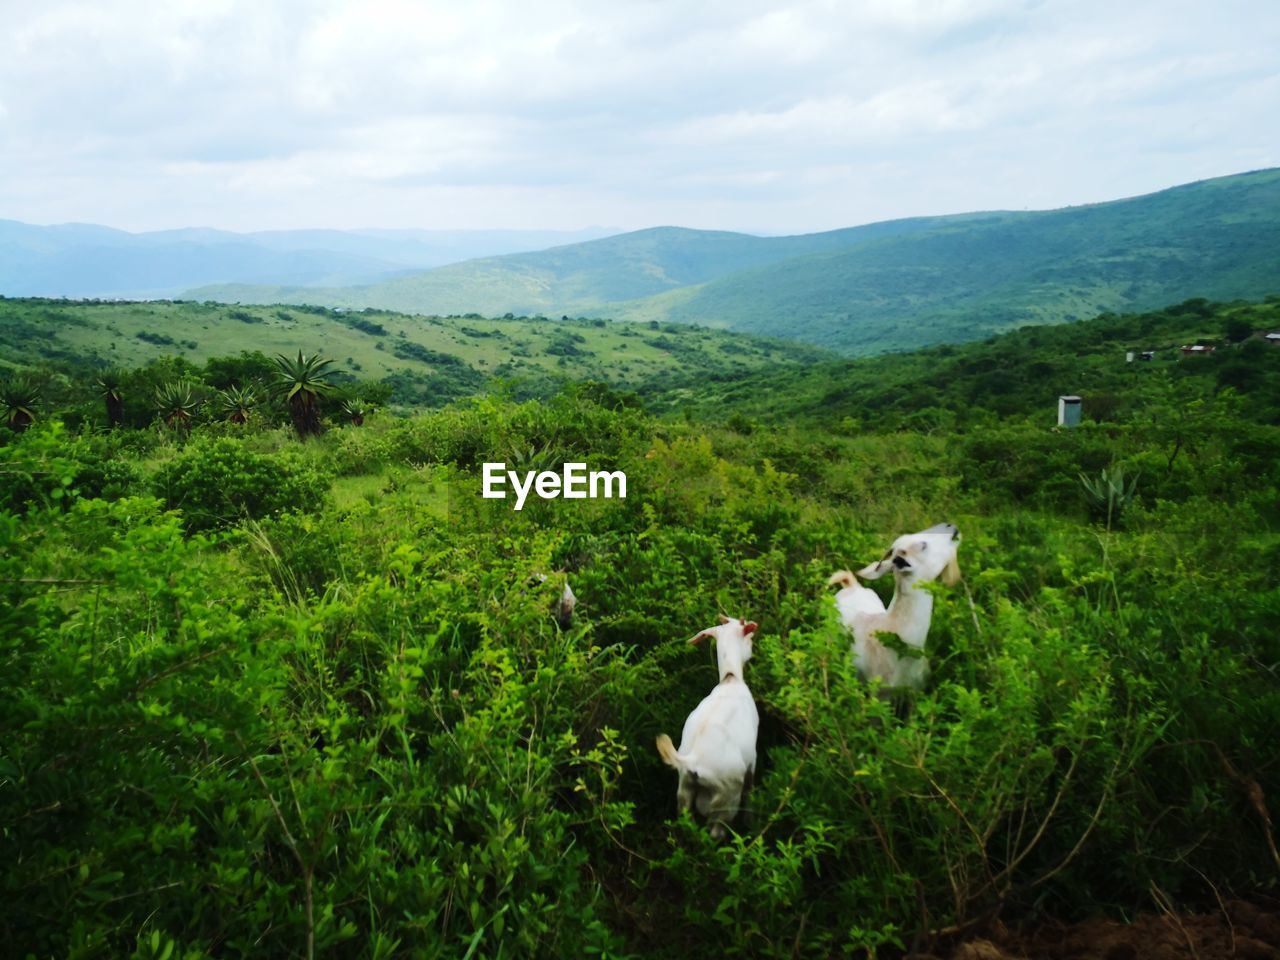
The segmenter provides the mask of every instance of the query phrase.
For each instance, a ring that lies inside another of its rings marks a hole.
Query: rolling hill
[[[549,394],[564,380],[598,380],[620,388],[650,393],[664,389],[682,390],[708,379],[738,379],[765,369],[806,366],[831,355],[804,345],[682,325],[632,324],[597,320],[553,321],[525,318],[425,317],[370,310],[359,312],[306,306],[282,308],[165,301],[103,303],[0,298],[0,380],[14,370],[58,368],[80,380],[105,367],[136,368],[168,356],[196,365],[247,350],[268,354],[319,353],[334,359],[339,380],[392,381],[394,398],[405,406],[431,406],[505,382],[517,396]]]
[[[925,232],[940,221],[935,218],[920,218],[792,237],[760,237],[737,233],[663,226],[531,253],[472,260],[361,287],[341,288],[266,287],[247,284],[218,284],[188,291],[187,297],[225,302],[265,303],[298,302],[358,308],[371,306],[408,312],[560,315],[602,312],[602,305],[684,289],[742,271],[812,254],[836,251],[867,240]]]
[[[850,248],[756,268],[654,299],[614,307],[613,315],[623,318],[691,322],[819,342],[852,354],[878,353],[934,343],[964,341],[1024,325],[1078,320],[1105,311],[1147,310],[1196,296],[1222,300],[1258,297],[1280,290],[1280,169],[1193,184],[1134,199],[1040,213],[1008,213],[941,223],[927,232],[880,239]]]
[[[1110,310],[1143,310],[1197,296],[1216,298],[1258,297],[1280,289],[1280,170],[1274,169],[1203,181],[1136,198],[1051,211],[982,213],[895,221],[812,235],[776,238],[662,227],[534,253],[479,259],[359,287],[311,289],[219,285],[190,291],[193,297],[252,302],[292,301],[421,312],[546,313],[694,323],[818,343],[851,354],[883,353],[938,342],[969,340],[1021,325],[1063,322]]]

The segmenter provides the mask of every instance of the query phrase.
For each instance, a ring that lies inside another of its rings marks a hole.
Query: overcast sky
[[[779,3],[744,0],[431,0],[0,0],[0,217],[37,223],[96,222],[133,230],[200,225],[237,230],[312,227],[521,228],[641,227],[664,224],[770,233],[806,232],[918,214],[1053,207],[1140,194],[1179,183],[1280,164],[1280,2],[1265,0],[861,0]]]

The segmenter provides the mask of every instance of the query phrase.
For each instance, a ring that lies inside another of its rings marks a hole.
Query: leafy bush
[[[21,434],[0,432],[0,462],[0,509],[20,514],[32,507],[57,504],[73,496],[75,480],[81,469],[80,460],[73,455],[63,424],[57,420],[39,422]]]
[[[177,341],[166,335],[157,333],[150,331],[139,331],[135,335],[139,340],[156,345],[169,346],[177,346]]]
[[[315,511],[321,506],[327,493],[329,478],[295,453],[267,456],[252,453],[231,438],[219,438],[211,442],[196,444],[157,472],[153,482],[155,491],[171,509],[181,510],[187,530],[205,530],[228,526],[243,518],[261,518],[285,511]]]

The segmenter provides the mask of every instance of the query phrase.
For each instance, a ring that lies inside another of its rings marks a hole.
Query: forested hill
[[[728,410],[747,421],[844,421],[846,430],[957,429],[999,418],[1024,417],[1053,422],[1059,395],[1082,395],[1086,420],[1113,420],[1137,413],[1160,391],[1197,396],[1219,394],[1229,387],[1237,395],[1243,418],[1280,425],[1280,346],[1265,340],[1266,333],[1280,331],[1280,295],[1258,302],[1214,303],[1198,298],[1155,311],[1125,315],[1105,314],[1077,323],[1024,328],[969,344],[936,346],[908,353],[826,362],[795,369],[778,369],[755,376],[751,382],[704,383],[689,402],[699,410]],[[1202,355],[1185,355],[1180,348],[1200,344],[1213,348]]]
[[[807,236],[770,238],[669,228],[642,231],[536,253],[470,261],[366,286],[322,289],[217,285],[196,290],[191,297],[250,302],[290,301],[423,312],[587,314],[639,320],[690,322],[801,340],[860,355],[975,339],[1020,326],[1082,319],[1104,311],[1146,310],[1200,295],[1216,299],[1255,298],[1274,292],[1280,272],[1280,170],[1272,169],[1198,182],[1135,198],[1042,212],[997,212],[897,221]]]
[[[878,239],[850,248],[745,271],[696,288],[671,292],[661,299],[616,307],[614,315],[635,319],[663,318],[791,337],[834,347],[850,354],[872,354],[943,342],[966,341],[1020,326],[1083,319],[1105,311],[1150,310],[1191,297],[1258,298],[1275,292],[1280,274],[1280,169],[1194,183],[1138,198],[1045,212],[998,214],[958,221],[944,220],[922,233]]]

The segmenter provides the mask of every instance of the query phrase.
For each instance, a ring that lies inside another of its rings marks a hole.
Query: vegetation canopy
[[[945,955],[950,937],[1002,924],[1188,909],[1277,895],[1275,718],[1280,714],[1280,535],[1280,350],[1262,338],[1280,326],[1280,302],[1199,302],[889,357],[741,367],[725,339],[690,331],[706,375],[633,392],[624,380],[547,385],[528,396],[499,376],[446,403],[386,410],[384,378],[346,387],[383,410],[358,428],[327,397],[329,365],[292,347],[277,361],[282,392],[264,397],[244,424],[199,406],[173,431],[149,404],[158,385],[187,383],[195,394],[251,386],[270,357],[155,356],[122,372],[123,424],[110,430],[92,356],[34,359],[22,376],[44,377],[46,408],[25,430],[0,429],[0,888],[0,939],[14,956],[151,957],[794,957]],[[959,585],[934,585],[927,687],[897,701],[859,679],[826,580],[877,560],[893,538],[946,520],[962,531]],[[760,718],[750,824],[718,841],[675,805],[676,777],[654,748],[716,684],[716,653],[686,641],[724,613],[759,624],[747,678]],[[529,501],[521,512],[480,496],[483,463],[505,458],[531,470],[582,462],[627,473],[627,499]],[[1081,426],[1055,427],[1057,396],[1082,396]],[[554,344],[593,349],[595,328],[568,321]],[[123,322],[125,307],[64,308],[87,323]],[[292,401],[305,395],[324,433],[298,429]],[[12,317],[56,308],[2,303]],[[1210,355],[1182,355],[1198,339],[1217,345]]]

